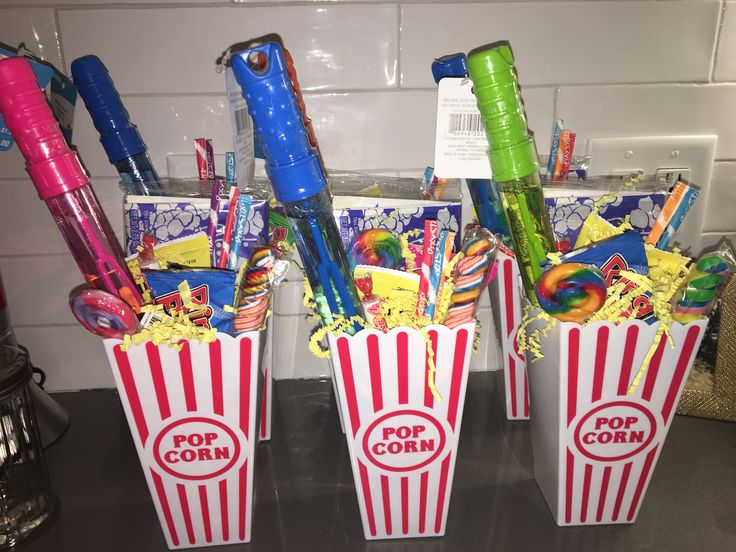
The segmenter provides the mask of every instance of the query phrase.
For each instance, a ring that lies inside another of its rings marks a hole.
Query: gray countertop
[[[198,550],[307,551],[425,552],[522,551],[686,551],[733,552],[736,548],[736,424],[676,416],[635,525],[559,528],[553,520],[534,479],[528,422],[506,422],[501,405],[499,373],[474,373],[470,377],[445,538],[366,542],[363,536],[346,445],[340,430],[330,382],[321,380],[281,381],[275,385],[273,441],[258,446],[255,466],[256,492],[252,542],[248,545],[203,548]],[[66,435],[46,452],[51,477],[61,501],[61,513],[45,533],[25,548],[30,552],[115,551],[136,552],[167,550],[116,391],[102,390],[54,395],[69,411],[73,421]]]

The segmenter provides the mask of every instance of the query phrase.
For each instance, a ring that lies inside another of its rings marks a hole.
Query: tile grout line
[[[711,59],[711,65],[709,75],[709,82],[711,83],[715,82],[715,74],[717,66],[718,57],[718,53],[724,20],[725,13],[727,9],[727,4],[725,0],[721,0],[717,20],[716,31]]]

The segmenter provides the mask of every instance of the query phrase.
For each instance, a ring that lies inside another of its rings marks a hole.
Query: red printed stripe
[[[680,389],[683,379],[691,360],[691,357],[694,351],[695,345],[700,333],[700,328],[696,325],[688,329],[682,351],[676,365],[674,373],[662,410],[662,414],[665,425],[669,423],[670,416],[675,399]]]
[[[605,466],[603,474],[596,517],[596,521],[599,522],[602,520],[603,516],[609,483],[612,469],[611,466]]]
[[[211,375],[213,398],[213,412],[218,415],[222,416],[224,412],[223,397],[223,381],[222,372],[221,349],[221,344],[219,339],[209,344],[209,349],[211,369]]]
[[[419,513],[419,522],[418,527],[419,533],[424,533],[426,525],[427,490],[428,488],[428,471],[421,472],[420,481],[420,490]]]
[[[354,438],[360,426],[360,418],[356,395],[355,385],[348,341],[347,338],[342,337],[337,340],[338,355],[345,388],[345,397],[348,404],[348,411],[353,433]]]
[[[113,350],[118,370],[120,374],[125,393],[142,446],[145,446],[148,435],[148,430],[135,381],[133,377],[131,368],[127,353],[121,350],[120,345],[116,345]]]
[[[239,532],[239,538],[241,541],[245,540],[246,532],[246,516],[247,498],[248,494],[247,485],[247,459],[241,468],[240,468],[238,476],[239,484],[239,514],[238,518]]]
[[[636,512],[643,490],[647,480],[659,445],[657,445],[648,453],[643,466],[627,516],[627,521],[632,521]]]
[[[223,541],[229,541],[229,520],[227,496],[227,479],[222,479],[219,483],[219,498]]]
[[[360,461],[358,461],[359,467],[359,471],[366,510],[366,515],[368,519],[369,529],[371,536],[376,536],[376,529],[373,508],[370,491],[370,485],[367,470],[364,464]]]
[[[445,510],[445,503],[448,480],[448,476],[450,461],[452,453],[451,453],[446,456],[446,458],[442,461],[436,509],[434,532],[438,534],[440,533],[442,525],[443,514]]]
[[[468,338],[468,330],[462,329],[457,332],[456,337],[454,359],[449,401],[448,402],[448,421],[454,432],[456,423],[460,394],[460,389],[462,381],[465,356]]]
[[[151,469],[151,475],[159,500],[168,531],[172,542],[174,546],[179,546],[179,540],[172,516],[165,490],[160,476],[155,471]]]
[[[250,394],[252,371],[251,359],[252,347],[252,342],[250,338],[243,338],[240,343],[240,426],[246,438],[249,438],[250,406]]]
[[[403,534],[408,534],[409,528],[409,507],[408,494],[409,496],[408,484],[409,482],[408,477],[405,476],[401,478],[401,501],[402,523],[402,530]]]
[[[614,506],[612,517],[612,521],[617,521],[619,514],[623,498],[627,485],[632,465],[632,463],[628,462],[624,466]]]
[[[428,347],[425,356],[425,375],[424,398],[424,406],[428,408],[432,408],[434,404],[434,399],[429,384],[429,349]],[[430,340],[434,356],[435,368],[438,356],[437,343],[437,332],[433,330],[428,332],[430,337]]]
[[[514,295],[515,297],[513,286],[513,268],[512,264],[514,261],[510,259],[505,259],[503,265],[504,286],[506,309],[506,323],[507,337],[510,337],[514,327]]]
[[[509,381],[511,400],[511,410],[513,418],[517,417],[517,397],[516,374],[516,365],[514,360],[511,354],[508,355],[509,369],[508,373],[509,377]]]
[[[598,329],[597,338],[594,371],[593,387],[592,392],[592,403],[601,399],[606,363],[607,350],[609,333],[609,328],[605,326]]]
[[[528,381],[528,377],[526,369],[524,369],[524,416],[528,418],[530,414],[529,411],[529,400]]]
[[[401,332],[397,334],[397,358],[398,380],[398,398],[399,404],[408,404],[408,334],[405,332]]]
[[[208,502],[207,489],[205,485],[199,485],[198,489],[199,493],[200,507],[202,514],[205,537],[206,542],[211,543],[212,539],[210,516]]]
[[[371,388],[374,412],[377,412],[383,409],[383,403],[381,377],[380,356],[378,344],[378,336],[374,335],[369,335],[367,339],[367,346],[370,377]]]
[[[588,504],[591,480],[592,472],[592,465],[586,463],[584,471],[583,492],[581,506],[581,510],[580,519],[581,523],[585,523],[587,518]]]
[[[196,393],[194,383],[190,346],[188,340],[180,340],[178,344],[182,347],[179,352],[179,357],[181,369],[184,394],[186,407],[187,411],[192,412],[197,410],[196,397]]]
[[[260,437],[265,439],[267,434],[268,390],[268,368],[264,367],[263,389],[262,396],[262,400],[260,418]]]
[[[638,326],[630,326],[627,331],[621,370],[618,385],[617,394],[620,396],[625,396],[628,390],[630,377],[631,375],[639,330]]]
[[[195,539],[189,507],[185,488],[183,484],[177,484],[176,486],[186,530],[188,539],[190,544],[195,544]]]
[[[384,515],[384,521],[387,536],[392,534],[391,505],[390,500],[390,496],[389,481],[387,475],[381,475],[381,481],[382,499]]]
[[[642,398],[647,401],[651,400],[659,369],[667,341],[667,335],[666,333],[661,336],[659,344],[654,354],[653,355],[646,372],[645,382],[643,387]]]
[[[568,383],[567,388],[568,392],[567,407],[567,423],[568,427],[576,414],[578,375],[579,356],[580,330],[574,327],[569,333],[568,364]]]
[[[574,458],[570,450],[567,448],[566,465],[566,482],[565,487],[566,487],[565,510],[565,522],[569,524],[572,518],[573,481],[574,473]]]
[[[171,415],[163,372],[158,347],[151,342],[147,342],[145,346],[149,362],[154,389],[162,421],[166,419]]]

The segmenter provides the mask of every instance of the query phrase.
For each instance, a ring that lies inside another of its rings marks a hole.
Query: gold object
[[[723,295],[721,306],[721,320],[718,341],[715,372],[711,390],[694,388],[690,378],[684,389],[677,410],[679,414],[710,418],[728,421],[736,421],[736,278],[732,278]]]

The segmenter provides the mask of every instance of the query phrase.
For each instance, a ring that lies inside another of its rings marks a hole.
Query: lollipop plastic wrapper
[[[454,285],[447,314],[444,322],[446,326],[453,328],[474,319],[478,306],[481,293],[489,282],[490,268],[495,260],[495,256],[500,240],[487,229],[477,226],[467,231],[464,237],[461,252],[462,256],[455,266]]]
[[[604,305],[607,295],[607,287],[604,274],[596,266],[579,263],[571,262],[557,265],[546,271],[535,285],[535,292],[541,308],[549,314],[560,320],[579,323],[583,323]]]
[[[252,251],[248,263],[245,267],[239,284],[240,290],[238,305],[233,321],[233,333],[237,334],[247,331],[255,330],[261,327],[268,315],[273,291],[281,282],[287,273],[289,266],[289,262],[277,257],[272,248],[265,246],[255,246]]]
[[[715,306],[722,291],[733,276],[736,266],[733,249],[725,242],[717,251],[701,256],[692,268],[682,288],[676,295],[673,313],[673,319],[682,323],[686,323],[709,315]]]
[[[362,296],[362,302],[367,322],[373,327],[385,333],[389,330],[386,321],[382,313],[381,306],[382,301],[380,297],[373,293],[373,282],[371,273],[355,279],[355,283]]]

